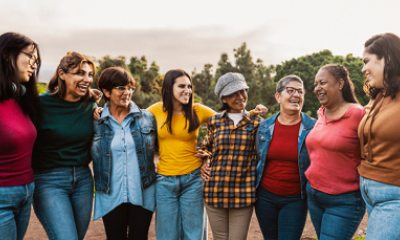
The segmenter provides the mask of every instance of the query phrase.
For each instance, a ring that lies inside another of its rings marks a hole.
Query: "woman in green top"
[[[89,88],[92,83],[95,70],[95,63],[87,57],[77,52],[69,52],[61,60],[56,72],[48,84],[48,93],[40,96],[40,103],[42,118],[38,128],[38,137],[34,148],[33,165],[35,176],[34,208],[35,212],[46,231],[49,239],[65,239],[69,240],[78,239],[83,239],[88,227],[91,215],[93,192],[93,179],[88,164],[90,160],[90,150],[93,134],[93,124],[92,113],[97,104],[89,98]]]

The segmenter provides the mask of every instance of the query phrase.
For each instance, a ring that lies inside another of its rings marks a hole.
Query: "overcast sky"
[[[149,62],[156,61],[161,68],[162,73],[172,68],[182,68],[190,72],[195,68],[200,71],[205,63],[216,64],[222,52],[233,54],[233,49],[240,46],[242,42],[246,42],[254,58],[260,58],[267,64],[278,64],[285,60],[326,49],[331,50],[336,56],[351,53],[356,56],[361,56],[363,43],[372,35],[384,32],[392,32],[400,36],[400,19],[399,15],[400,1],[396,0],[282,0],[162,0],[158,1],[150,0],[69,0],[65,1],[47,0],[0,0],[0,33],[11,31],[20,32],[29,36],[40,45],[43,61],[41,80],[45,81],[54,70],[63,54],[70,50],[80,51],[88,55],[98,58],[108,54],[114,57],[121,55],[128,57],[145,55]]]

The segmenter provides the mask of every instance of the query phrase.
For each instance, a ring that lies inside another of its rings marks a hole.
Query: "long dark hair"
[[[38,44],[26,36],[15,32],[8,32],[0,35],[0,102],[12,98],[18,102],[24,112],[29,115],[34,124],[37,125],[39,118],[39,102],[37,89],[36,85],[41,64],[41,59]],[[33,73],[28,82],[21,83],[19,73],[17,66],[17,58],[23,49],[29,46],[33,46],[34,50],[36,50],[38,55],[36,69]]]
[[[183,70],[179,69],[170,70],[165,74],[162,87],[162,93],[163,109],[167,114],[167,120],[163,123],[167,125],[167,129],[172,135],[172,128],[171,124],[173,115],[173,86],[177,78],[184,76],[188,77],[188,78],[192,84],[191,76]],[[189,122],[188,132],[191,132],[195,130],[200,126],[198,117],[196,113],[193,109],[193,92],[189,100],[188,104],[183,105],[183,109],[184,113],[186,119],[185,128],[187,127],[186,123]]]
[[[66,93],[66,86],[65,81],[62,80],[59,75],[59,69],[65,73],[69,72],[77,67],[82,67],[82,65],[86,63],[90,65],[93,70],[93,74],[95,74],[96,68],[95,62],[87,56],[78,52],[71,52],[67,52],[65,56],[61,59],[56,71],[53,76],[50,80],[48,84],[48,89],[51,94],[58,95],[60,98],[64,98]],[[89,92],[83,99],[85,100],[89,99]]]
[[[328,64],[323,66],[320,68],[327,71],[337,80],[343,79],[344,83],[343,88],[341,92],[344,100],[349,103],[359,103],[356,96],[355,91],[354,85],[350,77],[350,75],[348,69],[344,66],[339,64]]]
[[[385,95],[390,96],[394,99],[400,88],[400,38],[396,35],[392,33],[386,33],[382,34],[376,35],[366,41],[364,45],[365,49],[365,52],[377,55],[378,59],[384,58],[384,77],[383,81],[384,89],[380,89],[374,88],[368,85],[368,81],[365,81],[364,86],[364,91],[370,96],[374,99],[381,91],[384,91]]]

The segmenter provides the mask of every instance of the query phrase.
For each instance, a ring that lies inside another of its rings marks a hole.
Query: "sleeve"
[[[207,131],[205,136],[202,142],[201,147],[201,149],[209,154],[209,160],[212,154],[212,150],[214,141],[214,135],[213,133],[215,128],[213,118],[209,118],[208,122],[207,123]]]
[[[202,104],[197,103],[197,104],[194,105],[194,109],[198,115],[198,116],[200,123],[201,124],[206,123],[210,117],[214,116],[216,113],[214,110]]]

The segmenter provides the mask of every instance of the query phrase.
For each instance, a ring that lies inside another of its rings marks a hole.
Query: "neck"
[[[180,103],[176,101],[173,101],[173,113],[179,114],[183,113],[183,105]]]
[[[278,117],[279,122],[284,125],[293,125],[299,123],[301,120],[301,116],[300,112],[293,113],[293,114],[285,112],[286,111],[281,111]]]
[[[110,114],[120,123],[122,123],[122,122],[126,116],[129,112],[129,106],[127,107],[123,107],[117,106],[110,104],[109,107]]]
[[[66,94],[63,99],[68,102],[77,102],[81,100],[81,97],[76,97],[69,94]]]

